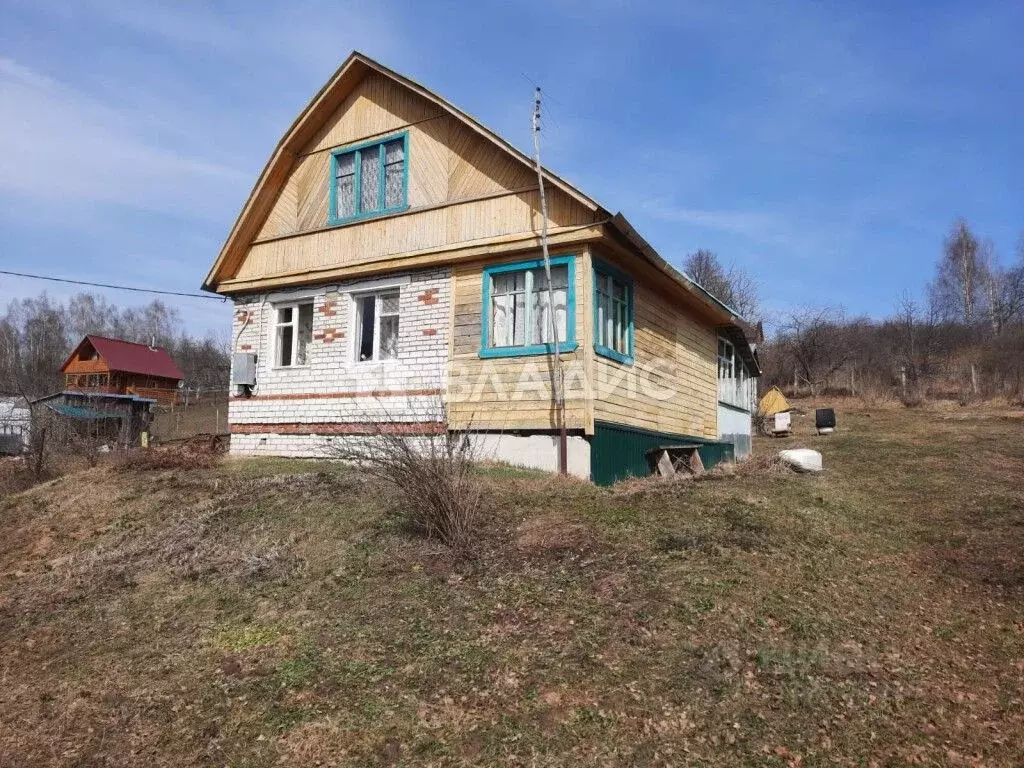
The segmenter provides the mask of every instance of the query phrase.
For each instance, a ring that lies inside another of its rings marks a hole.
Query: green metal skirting
[[[632,476],[645,476],[651,473],[644,453],[657,446],[684,443],[699,443],[701,447],[697,450],[706,469],[710,469],[720,462],[733,459],[733,444],[725,442],[687,435],[661,433],[599,421],[595,423],[595,432],[591,442],[591,480],[598,485],[610,485],[619,480]]]

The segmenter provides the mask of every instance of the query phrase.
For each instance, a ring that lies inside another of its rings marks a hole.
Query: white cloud
[[[641,206],[643,211],[654,218],[669,222],[686,224],[701,229],[718,231],[741,237],[762,245],[780,246],[800,251],[807,247],[808,236],[800,234],[798,229],[784,215],[759,211],[731,210],[710,210],[675,206],[657,201],[648,201]]]
[[[47,205],[56,219],[63,210],[79,210],[107,203],[145,210],[166,211],[215,219],[226,205],[234,206],[246,184],[247,176],[228,166],[180,153],[173,147],[159,145],[146,135],[147,118],[124,108],[114,107],[10,59],[0,59],[0,147],[0,194]]]

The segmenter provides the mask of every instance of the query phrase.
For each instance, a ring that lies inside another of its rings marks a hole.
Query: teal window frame
[[[594,282],[593,291],[594,349],[597,354],[627,365],[633,365],[635,352],[634,337],[634,284],[632,278],[626,273],[614,266],[598,259],[593,259]],[[598,276],[611,277],[624,285],[626,291],[628,324],[627,333],[628,354],[624,354],[598,342],[599,312]]]
[[[408,210],[409,152],[409,141],[408,130],[384,138],[332,150],[330,164],[328,224],[332,226],[364,220]],[[344,155],[354,154],[354,207],[358,209],[362,200],[362,171],[361,152],[374,147],[378,147],[378,197],[379,207],[370,211],[357,210],[352,216],[343,217],[337,216],[337,181],[338,159]],[[385,158],[384,145],[399,139],[403,141],[404,166],[403,171],[402,201],[399,206],[385,207]]]
[[[479,352],[479,358],[494,358],[527,356],[553,354],[555,344],[550,342],[546,343],[515,346],[495,347],[490,346],[491,306],[491,296],[493,276],[511,272],[544,269],[544,259],[533,260],[485,267],[482,277],[481,346]],[[564,255],[549,258],[552,267],[567,266],[566,311],[566,339],[558,343],[559,353],[571,353],[579,347],[576,338],[576,310],[575,255]],[[528,296],[532,286],[531,282],[527,287]],[[531,302],[527,301],[525,305],[530,306]]]

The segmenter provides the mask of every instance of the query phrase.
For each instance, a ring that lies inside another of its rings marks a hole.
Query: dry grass
[[[837,406],[839,429],[831,438],[814,437],[812,416],[795,418],[795,437],[757,443],[759,456],[797,445],[822,450],[827,471],[818,477],[783,471],[767,458],[694,483],[645,483],[608,490],[565,479],[495,468],[483,478],[476,560],[464,562],[436,542],[410,536],[395,525],[378,485],[341,465],[283,460],[124,470],[109,465],[65,477],[0,502],[0,765],[109,766],[514,765],[1018,765],[1024,718],[1024,420],[1010,410],[874,408],[852,401]]]
[[[146,449],[133,449],[116,455],[116,466],[123,471],[138,471],[145,472],[163,470],[209,469],[217,466],[222,458],[226,444],[215,436],[201,435],[187,441]]]

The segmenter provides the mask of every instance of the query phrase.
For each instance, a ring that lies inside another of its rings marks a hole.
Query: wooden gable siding
[[[519,233],[539,232],[541,225],[535,175],[529,168],[426,100],[379,74],[371,73],[363,79],[297,159],[258,235],[234,277],[243,280],[370,262],[403,254]],[[327,227],[331,149],[401,132],[409,131],[408,211],[337,227]],[[553,228],[588,224],[596,221],[596,214],[558,189],[548,188],[549,226]]]
[[[626,261],[615,254],[597,249],[594,255],[632,275],[634,283],[634,371],[649,382],[648,386],[637,385],[632,392],[624,391],[624,386],[610,387],[606,383],[615,381],[631,367],[599,355],[593,355],[594,396],[594,419],[661,432],[717,438],[717,334],[713,325],[682,305],[678,296],[660,289],[662,284],[650,270],[635,260]],[[655,396],[656,389],[675,390],[675,395],[668,400]],[[593,293],[587,297],[588,312],[593,312]],[[669,365],[658,365],[655,361],[667,361]]]
[[[529,253],[510,258],[457,265],[452,270],[452,326],[449,361],[447,405],[449,422],[455,429],[555,429],[557,425],[551,395],[551,382],[547,372],[548,359],[544,355],[480,359],[482,308],[483,267],[499,263],[534,260],[541,257],[541,253]],[[584,297],[589,269],[586,247],[575,251],[576,333],[579,345],[576,351],[561,355],[566,371],[575,370],[579,375],[568,375],[566,385],[566,424],[569,429],[587,428],[589,400],[584,373],[586,369],[587,326]],[[516,385],[524,382],[524,374],[534,368],[538,373],[537,381],[525,387]],[[571,255],[563,251],[556,251],[551,256]]]
[[[109,365],[103,358],[89,359],[85,360],[76,358],[69,361],[62,369],[62,373],[69,374],[87,374],[110,373]]]

